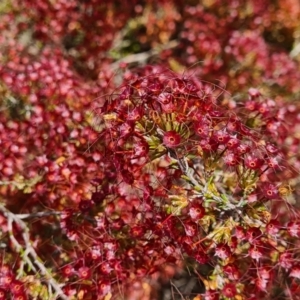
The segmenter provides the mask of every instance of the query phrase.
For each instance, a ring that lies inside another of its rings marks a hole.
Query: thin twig
[[[174,40],[172,40],[166,44],[152,49],[148,51],[142,52],[141,53],[131,54],[120,59],[110,65],[110,66],[112,70],[116,70],[118,69],[120,64],[124,63],[126,64],[146,62],[148,59],[159,54],[164,50],[170,49],[174,48],[178,46],[178,41]]]
[[[38,272],[35,266],[37,266],[40,272],[45,278],[48,283],[56,293],[57,296],[64,300],[69,300],[68,296],[64,293],[59,284],[53,277],[51,273],[47,269],[42,262],[41,258],[37,254],[31,243],[30,239],[29,230],[27,225],[18,215],[11,212],[4,206],[0,204],[0,210],[4,215],[7,219],[8,229],[10,239],[15,248],[17,252],[22,254],[22,258],[34,272]],[[13,223],[16,223],[22,231],[22,236],[26,246],[22,246],[16,239],[13,234],[13,230],[12,229]],[[25,214],[20,217],[26,218],[32,216],[32,214]],[[39,216],[46,214],[44,213],[40,213]]]
[[[181,297],[182,300],[185,300],[183,296],[179,290],[174,283],[170,280],[171,285],[173,286]]]
[[[36,218],[50,216],[58,216],[62,214],[62,212],[54,211],[48,211],[44,212],[40,212],[24,214],[15,214],[16,217],[23,220],[25,219],[32,218]]]

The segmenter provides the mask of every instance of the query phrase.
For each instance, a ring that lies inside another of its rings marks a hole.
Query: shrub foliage
[[[27,0],[5,0],[0,5],[0,146],[0,299],[158,299],[162,284],[170,281],[171,299],[299,299],[300,289],[299,147],[300,113],[299,99],[300,63],[300,6],[297,0],[259,1],[254,0],[158,1],[42,0],[37,3]],[[196,279],[201,287],[197,292],[187,283],[183,289],[172,281],[185,270],[189,271],[183,276]]]

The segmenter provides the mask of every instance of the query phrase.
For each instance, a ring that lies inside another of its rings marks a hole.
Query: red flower
[[[245,160],[245,163],[248,168],[254,170],[258,170],[263,164],[263,160],[259,158],[252,155],[248,155]]]
[[[189,209],[189,214],[192,220],[196,221],[200,219],[205,215],[205,211],[204,207],[200,204],[195,203],[194,205],[193,203]]]
[[[235,285],[230,283],[226,283],[224,287],[222,291],[223,291],[224,296],[231,298],[233,298],[237,293],[237,291]]]
[[[172,130],[173,131],[169,131],[165,132],[165,133],[163,137],[163,143],[166,147],[170,148],[174,148],[178,146],[181,142],[181,137],[176,131]]]
[[[273,199],[274,199],[278,198],[278,194],[279,194],[277,187],[274,184],[269,183],[265,184],[262,188],[263,196],[264,194],[265,198],[270,199],[268,200]]]
[[[228,245],[224,244],[220,244],[216,247],[215,252],[215,254],[222,259],[226,259],[226,258],[230,257],[231,253],[230,247]]]
[[[0,288],[0,300],[4,300],[8,298],[6,298],[6,293],[4,289]]]
[[[300,279],[300,264],[296,264],[298,265],[294,265],[291,269],[290,275],[288,276],[293,277],[299,279]]]

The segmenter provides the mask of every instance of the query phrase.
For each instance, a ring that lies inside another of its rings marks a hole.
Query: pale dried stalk
[[[30,214],[18,215],[11,212],[4,206],[0,204],[0,210],[7,219],[9,237],[11,241],[17,252],[23,253],[22,257],[26,264],[35,272],[40,272],[45,278],[48,284],[55,292],[57,297],[63,300],[69,300],[68,296],[63,292],[59,283],[54,279],[52,275],[47,269],[42,262],[41,258],[37,254],[35,250],[32,246],[30,239],[29,230],[27,224],[21,219],[27,218],[31,216]],[[20,244],[16,239],[13,234],[12,227],[13,223],[17,224],[22,231],[22,236],[25,243],[25,247]],[[37,215],[40,216],[48,215],[50,214],[40,213]]]

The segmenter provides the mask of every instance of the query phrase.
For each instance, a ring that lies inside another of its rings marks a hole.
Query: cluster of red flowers
[[[201,299],[296,299],[300,291],[300,259],[299,172],[300,166],[299,105],[295,100],[299,97],[300,63],[298,32],[300,8],[297,0],[260,1],[252,0],[204,1],[200,4],[193,1],[104,1],[44,0],[33,5],[31,1],[7,0],[0,8],[0,144],[2,148],[0,156],[0,299],[120,299],[158,299],[154,280],[169,279],[186,265],[203,285]]]
[[[103,174],[110,172],[99,180],[101,192],[105,184],[106,194],[96,192],[93,197],[93,207],[85,207],[80,209],[88,214],[97,212],[102,231],[110,227],[112,231],[103,233],[100,240],[104,250],[105,237],[123,245],[105,264],[109,264],[110,276],[122,278],[115,265],[115,255],[119,256],[125,277],[133,265],[140,275],[151,274],[164,262],[176,262],[182,256],[192,258],[199,263],[209,265],[211,269],[210,280],[215,284],[212,290],[208,287],[206,294],[217,299],[220,291],[229,298],[238,295],[257,298],[267,292],[272,297],[277,297],[279,283],[283,292],[289,278],[297,277],[297,250],[300,226],[297,212],[285,198],[287,194],[281,183],[288,167],[283,148],[277,141],[284,128],[284,115],[271,100],[265,101],[256,89],[249,90],[249,99],[238,109],[226,109],[218,104],[224,96],[219,88],[203,83],[195,78],[181,78],[157,67],[144,69],[121,88],[120,93],[112,96],[98,111],[104,123],[99,135],[99,146],[103,153]],[[294,262],[282,270],[285,258],[291,261],[291,255]],[[277,122],[276,132],[270,124],[275,118]],[[123,241],[124,237],[132,241],[128,244]],[[296,283],[292,288],[298,288]],[[275,217],[283,214],[282,218]]]

